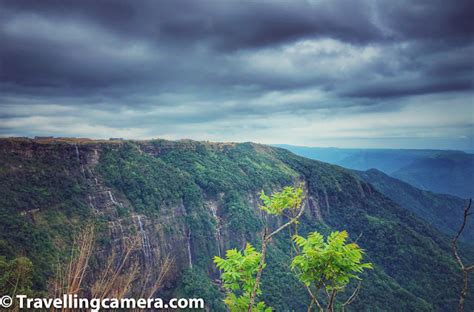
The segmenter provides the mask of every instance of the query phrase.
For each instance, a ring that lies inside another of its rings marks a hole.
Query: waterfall
[[[328,195],[326,190],[324,190],[324,194],[326,206],[327,212],[329,216],[330,207]]]
[[[123,242],[125,236],[123,228],[121,224],[120,220],[115,220],[117,221],[112,221],[112,228],[113,232],[117,238],[115,239]]]
[[[139,223],[139,228],[142,239],[142,245],[145,258],[146,263],[150,258],[151,260],[151,246],[146,231],[144,230],[140,215],[137,215],[138,225]]]
[[[192,262],[191,245],[191,229],[188,229],[187,243],[188,259],[189,263],[189,267],[192,268],[193,266]]]
[[[216,221],[216,226],[215,237],[217,245],[218,251],[218,256],[221,257],[221,244],[220,246],[221,238],[221,231],[220,220],[218,216],[217,215],[217,206],[215,206],[211,204],[210,207],[211,212],[213,217]]]
[[[95,196],[93,195],[88,195],[89,203],[90,206],[97,214],[98,210],[95,206],[94,204],[95,200]]]
[[[110,201],[115,205],[117,205],[121,207],[122,208],[124,207],[122,203],[121,202],[117,202],[114,197],[111,191],[110,190],[106,192],[109,194]]]
[[[85,172],[84,167],[80,160],[80,155],[79,150],[77,144],[74,144],[75,148],[76,158],[79,163],[81,166],[81,170],[84,177],[85,177]]]
[[[111,201],[114,205],[119,205],[115,200],[113,196],[113,195],[109,189],[107,192],[109,195],[109,197]]]
[[[75,144],[75,148],[76,156],[77,159],[80,163],[80,157],[78,148],[77,144]]]
[[[120,221],[117,222],[120,229],[121,235],[123,240],[124,236],[124,231]]]

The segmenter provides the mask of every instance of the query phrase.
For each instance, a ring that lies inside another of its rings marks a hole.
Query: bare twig
[[[351,304],[356,298],[360,290],[361,286],[361,282],[359,282],[357,286],[351,295],[342,305],[342,312],[344,312],[346,306]]]
[[[314,300],[312,299],[309,306],[307,310],[307,312],[311,312],[312,308],[314,304]]]
[[[96,273],[90,284],[85,285],[85,276],[91,272],[89,266],[89,260],[94,249],[95,233],[93,226],[86,226],[84,230],[75,237],[73,247],[68,261],[65,263],[63,268],[59,267],[56,276],[51,285],[51,290],[57,298],[65,294],[74,294],[89,295],[93,298],[104,298],[108,297],[119,298],[124,298],[131,290],[140,274],[140,262],[132,255],[140,241],[140,237],[137,235],[124,240],[123,250],[118,254],[112,247],[112,252],[106,259],[104,268]],[[173,265],[174,260],[166,257],[163,262],[157,277],[153,281],[154,275],[149,272],[142,281],[142,293],[141,297],[146,297],[150,298],[160,289],[168,275]],[[90,294],[84,293],[86,286],[90,286]],[[60,311],[66,312],[71,310],[65,309],[61,309]],[[50,311],[57,311],[55,308]],[[153,282],[151,286],[148,285]]]
[[[320,312],[323,312],[323,309],[321,305],[317,299],[316,295],[314,295],[310,288],[310,287],[305,285],[308,293],[310,295],[311,299],[311,301],[310,306],[309,306],[307,311],[310,312],[312,308],[313,305],[316,304]]]
[[[469,272],[474,269],[474,265],[465,266],[459,254],[458,249],[457,242],[459,238],[463,232],[467,223],[468,217],[470,216],[470,212],[472,201],[470,198],[468,204],[464,209],[463,222],[457,234],[452,242],[452,248],[454,256],[460,267],[463,275],[463,287],[460,294],[459,305],[459,311],[462,312],[464,311],[464,302],[467,295],[468,289],[468,278]]]
[[[354,243],[357,243],[359,239],[363,236],[363,232],[361,232],[358,237],[354,240]]]

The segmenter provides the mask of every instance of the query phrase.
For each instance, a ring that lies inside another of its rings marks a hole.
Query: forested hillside
[[[365,277],[359,297],[348,309],[354,311],[450,311],[456,305],[461,284],[460,274],[451,254],[449,237],[415,214],[416,209],[408,210],[382,194],[374,187],[349,170],[292,154],[286,150],[250,143],[239,144],[186,141],[118,141],[1,139],[0,147],[0,256],[8,260],[23,256],[28,257],[33,263],[33,291],[48,291],[49,280],[54,279],[57,264],[67,257],[74,234],[86,224],[94,223],[98,230],[97,249],[92,256],[87,282],[93,283],[94,273],[99,271],[108,255],[121,253],[128,238],[138,235],[141,239],[131,258],[138,262],[138,270],[156,277],[168,258],[173,259],[173,265],[157,294],[164,297],[177,296],[204,297],[211,311],[223,311],[219,273],[212,261],[213,256],[222,254],[229,248],[243,248],[247,241],[259,246],[262,223],[259,194],[261,190],[271,193],[287,185],[303,184],[305,195],[305,211],[300,226],[301,235],[315,230],[326,234],[333,230],[346,230],[366,252],[367,259],[375,266]],[[278,311],[306,311],[308,298],[304,289],[290,272],[288,233],[272,241],[268,251],[268,266],[263,275],[263,300]],[[468,310],[474,307],[472,290],[467,299]],[[270,218],[269,222],[275,226],[281,223],[282,219]],[[136,280],[135,284],[149,282]],[[468,255],[472,249],[464,249]]]
[[[421,218],[439,229],[451,237],[455,236],[462,222],[463,214],[463,210],[459,207],[465,207],[469,201],[452,195],[437,194],[432,192],[419,189],[407,183],[389,176],[375,169],[371,169],[366,171],[353,171],[363,180],[370,183],[379,191],[401,206],[411,211]],[[461,238],[465,242],[470,243],[474,242],[474,223],[468,223]]]
[[[474,197],[474,155],[465,153],[451,153],[449,154],[437,154],[430,157],[419,159],[410,164],[399,169],[392,173],[394,177],[407,182],[419,188],[445,194],[452,194],[464,198],[470,198]]]

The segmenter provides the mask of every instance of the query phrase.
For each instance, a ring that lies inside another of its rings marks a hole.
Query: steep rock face
[[[366,251],[369,258],[377,267],[368,275],[359,299],[353,306],[358,310],[369,307],[374,310],[447,310],[456,303],[459,275],[449,253],[449,244],[444,236],[406,210],[399,207],[350,172],[339,167],[299,157],[284,150],[248,143],[243,144],[153,141],[121,142],[71,141],[36,142],[29,140],[0,140],[1,174],[2,181],[0,211],[5,218],[1,220],[0,255],[9,256],[24,254],[32,258],[39,276],[35,288],[45,287],[54,272],[47,264],[54,261],[38,248],[38,237],[44,237],[41,247],[53,254],[67,253],[74,232],[85,223],[96,222],[101,230],[97,251],[94,257],[95,271],[99,270],[109,255],[123,253],[126,245],[133,237],[139,239],[131,258],[138,263],[141,272],[151,275],[144,288],[151,287],[166,259],[171,258],[174,264],[161,291],[166,294],[174,293],[190,294],[185,275],[198,270],[218,281],[219,273],[212,263],[212,257],[232,248],[242,248],[246,242],[258,243],[264,218],[274,227],[283,221],[266,217],[260,210],[259,191],[270,193],[287,185],[302,184],[306,192],[305,213],[301,225],[301,234],[316,230],[326,233],[334,229],[347,229]],[[284,232],[270,248],[268,273],[264,276],[265,300],[279,310],[304,310],[307,296],[288,270],[288,247]],[[25,233],[20,237],[11,232],[20,226],[30,228],[36,235]],[[93,280],[94,270],[88,279]]]

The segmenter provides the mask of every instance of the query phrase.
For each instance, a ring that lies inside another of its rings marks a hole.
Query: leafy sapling
[[[364,252],[356,243],[347,243],[348,235],[346,231],[335,231],[330,234],[326,241],[320,233],[316,232],[310,233],[307,238],[301,236],[295,235],[293,239],[300,250],[299,254],[294,257],[291,264],[292,269],[296,272],[299,279],[307,288],[311,296],[311,302],[308,311],[311,311],[312,305],[317,305],[320,311],[323,311],[323,307],[316,297],[321,289],[327,297],[327,302],[326,311],[334,312],[334,307],[336,295],[346,287],[352,279],[360,280],[359,274],[366,269],[372,269],[372,263],[362,263]],[[343,308],[352,302],[359,289],[359,285],[351,297],[342,304]]]
[[[281,231],[290,226],[297,223],[299,218],[301,217],[304,211],[304,205],[302,205],[303,199],[303,190],[301,186],[297,188],[290,186],[284,188],[281,192],[274,193],[271,197],[266,196],[264,192],[261,193],[261,198],[265,204],[260,208],[270,214],[277,215],[285,215],[288,217],[288,221],[275,230],[270,233],[267,226],[264,229],[262,240],[262,255],[257,273],[256,282],[254,289],[251,295],[248,312],[252,312],[252,305],[257,295],[257,291],[259,286],[263,269],[265,265],[266,249],[272,238],[274,236]],[[288,210],[290,216],[285,214]]]
[[[256,298],[261,293],[260,286],[261,274],[266,265],[265,260],[267,247],[271,240],[276,234],[297,222],[304,212],[303,199],[303,188],[286,187],[281,191],[268,196],[262,191],[261,198],[264,204],[261,209],[271,215],[287,217],[287,222],[270,233],[268,226],[265,226],[262,238],[262,250],[258,253],[249,243],[242,253],[234,249],[227,251],[225,259],[215,256],[214,261],[218,268],[223,271],[222,278],[227,294],[224,301],[231,312],[254,311],[272,311],[262,302],[256,302]]]
[[[262,254],[254,249],[251,244],[247,244],[245,248],[242,252],[232,249],[227,251],[225,259],[215,256],[214,261],[219,269],[223,271],[221,276],[224,288],[227,292],[224,302],[231,312],[237,312],[246,311],[249,307],[252,293],[256,284],[256,276],[259,266]],[[252,310],[259,312],[270,312],[271,308],[265,306],[264,302],[252,303]],[[257,295],[261,294],[261,290],[257,286]]]

